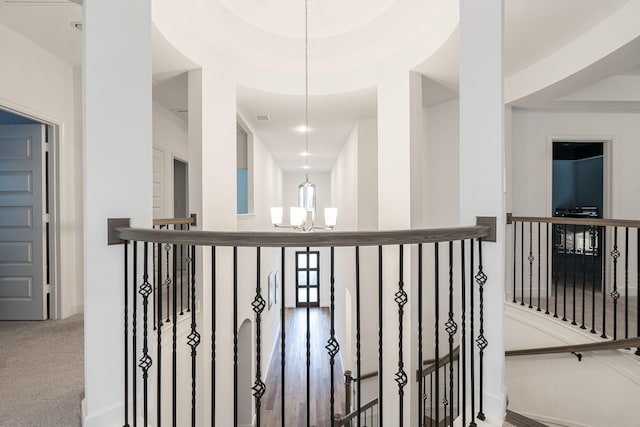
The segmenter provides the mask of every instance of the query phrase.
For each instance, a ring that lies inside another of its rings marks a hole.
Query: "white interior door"
[[[0,320],[41,320],[46,318],[44,272],[44,245],[45,217],[43,208],[44,190],[44,178],[43,174],[45,130],[45,125],[36,124],[32,125],[0,125]]]

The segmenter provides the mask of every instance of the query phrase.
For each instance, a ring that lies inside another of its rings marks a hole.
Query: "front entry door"
[[[0,125],[0,320],[43,320],[46,316],[44,292],[44,223],[43,196],[45,188],[43,175],[45,130],[45,125],[35,124],[31,125]]]

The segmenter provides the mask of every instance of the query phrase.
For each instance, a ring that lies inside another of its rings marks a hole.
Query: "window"
[[[315,307],[319,306],[319,251],[296,251],[296,306],[306,306],[308,304]]]

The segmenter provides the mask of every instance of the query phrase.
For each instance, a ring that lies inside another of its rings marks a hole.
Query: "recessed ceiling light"
[[[300,155],[303,156],[310,156],[311,154],[311,153],[304,151],[306,152],[301,152]]]
[[[71,27],[76,30],[81,32],[82,30],[82,23],[77,21],[73,21],[75,22],[71,22]]]
[[[302,166],[302,168],[306,170],[310,169],[310,166],[306,165]]]
[[[296,131],[302,133],[308,132],[308,130],[310,129],[303,125],[299,125],[301,126],[296,127]]]

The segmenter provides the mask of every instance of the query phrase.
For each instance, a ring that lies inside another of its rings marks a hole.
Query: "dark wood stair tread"
[[[510,410],[507,410],[507,414],[505,420],[516,427],[548,427],[546,425]]]

